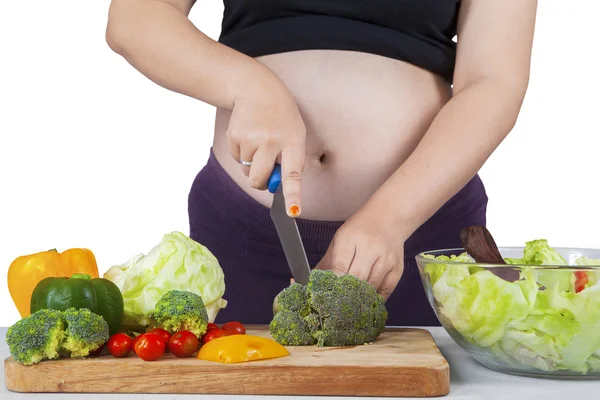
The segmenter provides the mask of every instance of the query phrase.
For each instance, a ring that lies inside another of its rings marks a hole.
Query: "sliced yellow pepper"
[[[15,259],[9,267],[7,279],[9,291],[14,302],[22,318],[30,315],[30,301],[34,289],[42,279],[50,277],[69,277],[75,274],[86,274],[93,278],[99,278],[98,268],[94,254],[89,249],[81,248],[73,248],[60,253],[54,249],[52,250],[21,256]]]
[[[289,355],[289,351],[283,346],[271,339],[260,336],[241,334],[217,338],[212,340],[202,346],[195,357],[201,360],[212,361],[224,363],[237,363],[283,357]]]

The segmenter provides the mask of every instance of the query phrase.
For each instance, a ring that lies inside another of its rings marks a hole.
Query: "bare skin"
[[[350,273],[368,281],[386,298],[392,293],[403,273],[403,245],[406,239],[469,181],[514,126],[527,87],[536,7],[536,0],[463,0],[459,20],[457,62],[452,95],[447,84],[433,74],[403,62],[367,54],[337,51],[307,51],[274,55],[252,59],[211,40],[194,27],[186,17],[195,0],[112,0],[107,35],[108,44],[137,69],[159,85],[218,107],[214,147],[216,157],[225,169],[246,192],[266,206],[270,204],[270,195],[264,189],[274,163],[281,161],[287,207],[297,206],[303,218],[346,221],[338,231],[319,267],[341,274]],[[239,158],[253,161],[252,168],[240,167]]]

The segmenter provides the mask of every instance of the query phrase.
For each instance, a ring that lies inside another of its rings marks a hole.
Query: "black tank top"
[[[455,64],[456,44],[453,39],[456,34],[456,24],[460,0],[224,0],[224,12],[220,42],[252,57],[293,51],[313,49],[332,49],[365,52],[405,61],[440,75],[451,83]]]

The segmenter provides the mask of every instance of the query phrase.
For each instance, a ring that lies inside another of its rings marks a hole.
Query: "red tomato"
[[[245,327],[239,322],[235,321],[231,321],[224,324],[221,329],[228,335],[243,334],[245,334]]]
[[[132,345],[132,349],[137,355],[136,348],[136,344],[139,339],[143,334],[141,334],[137,335],[133,340]]]
[[[217,324],[213,323],[208,323],[206,332],[208,332],[212,330],[218,330],[219,328]]]
[[[153,333],[158,335],[162,338],[166,345],[168,345],[171,335],[167,330],[160,328],[154,328],[147,332],[148,333]]]
[[[111,355],[118,358],[127,356],[130,352],[132,348],[133,339],[127,335],[123,333],[116,333],[110,337],[108,342],[107,347]]]
[[[176,333],[172,336],[169,342],[169,351],[177,357],[190,357],[197,351],[199,347],[199,343],[198,339],[194,333],[185,330]]]
[[[584,271],[577,271],[573,274],[575,274],[575,289],[576,293],[578,293],[582,291],[585,287],[589,280],[587,273]]]
[[[165,348],[165,343],[162,338],[158,335],[154,333],[146,333],[141,335],[137,340],[135,347],[135,351],[138,356],[142,359],[146,361],[154,361],[160,358],[164,354]]]
[[[225,332],[223,330],[219,329],[215,330],[214,329],[204,334],[202,338],[202,342],[203,344],[207,343],[211,340],[222,337],[227,336]]]

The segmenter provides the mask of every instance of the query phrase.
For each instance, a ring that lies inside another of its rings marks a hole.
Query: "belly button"
[[[328,158],[325,153],[323,153],[319,155],[319,153],[316,154],[310,157],[310,164],[312,164],[313,168],[317,169],[321,169],[326,163],[328,160]]]

